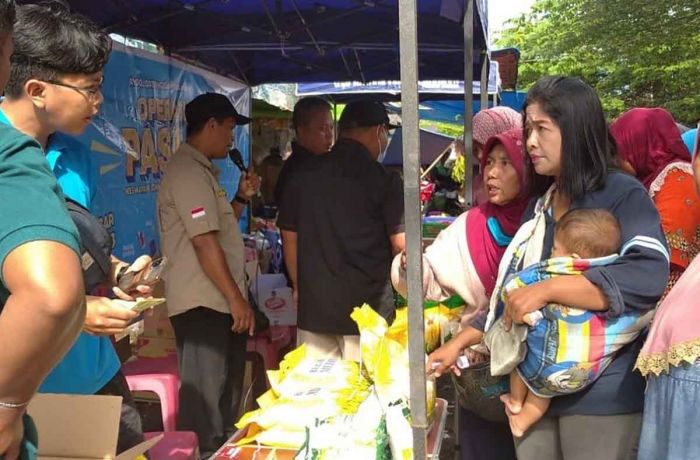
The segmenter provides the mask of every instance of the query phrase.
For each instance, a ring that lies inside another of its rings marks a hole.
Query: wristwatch
[[[235,201],[244,205],[248,205],[250,201],[250,200],[243,197],[237,194],[234,199]]]

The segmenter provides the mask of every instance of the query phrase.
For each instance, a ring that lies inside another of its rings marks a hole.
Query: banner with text
[[[207,92],[219,92],[229,97],[240,114],[250,115],[250,89],[246,85],[168,57],[124,46],[115,42],[113,51],[104,72],[103,94],[105,99],[100,112],[80,139],[89,148],[96,179],[96,191],[91,210],[110,231],[114,239],[114,255],[129,261],[143,253],[154,254],[159,250],[158,231],[155,211],[157,190],[167,161],[185,138],[184,105],[198,95]],[[231,199],[234,195],[240,173],[229,159],[214,161],[221,170],[220,181]],[[235,143],[248,165],[250,146],[249,127],[236,127]],[[242,218],[241,224],[244,229],[248,222]]]

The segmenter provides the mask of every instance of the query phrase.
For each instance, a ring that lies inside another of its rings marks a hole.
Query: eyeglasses
[[[47,81],[45,82],[53,85],[63,87],[77,91],[83,95],[92,103],[96,102],[101,96],[101,92],[102,80],[97,86],[85,87],[80,87],[52,80],[53,81]]]

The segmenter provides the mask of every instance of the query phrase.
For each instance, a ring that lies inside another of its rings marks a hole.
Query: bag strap
[[[553,193],[556,188],[554,183],[545,194],[536,202],[533,218],[521,225],[507,248],[499,265],[498,277],[490,301],[485,330],[486,332],[502,313],[503,306],[503,291],[504,285],[509,278],[526,266],[539,262],[542,256],[543,247],[546,228],[546,213],[550,207]]]
[[[87,252],[98,265],[103,273],[107,276],[111,271],[111,260],[103,256],[104,250],[99,244],[99,240],[103,240],[106,244],[111,243],[111,236],[98,219],[93,216],[90,211],[79,203],[67,197],[65,199],[67,207],[74,221],[79,218],[85,231],[89,231],[91,235],[85,235],[80,231],[80,243],[83,253]]]

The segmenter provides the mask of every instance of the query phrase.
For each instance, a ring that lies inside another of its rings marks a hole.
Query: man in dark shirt
[[[350,317],[353,308],[367,303],[390,321],[394,312],[393,294],[389,277],[392,256],[404,249],[403,183],[397,175],[389,172],[379,163],[388,143],[388,131],[393,128],[382,103],[363,101],[349,104],[344,111],[339,122],[340,137],[329,154],[306,161],[289,181],[282,203],[278,224],[283,231],[296,232],[298,239],[298,342],[307,344],[307,351],[316,356],[331,356],[359,360],[359,337],[357,327]]]
[[[294,210],[283,209],[284,205],[282,198],[287,192],[287,184],[297,173],[303,163],[312,158],[328,153],[333,143],[333,120],[331,116],[331,106],[327,101],[319,97],[306,97],[298,101],[295,105],[292,120],[296,137],[296,141],[292,143],[292,153],[285,162],[279,174],[274,192],[274,200],[278,207],[280,216],[284,213],[295,212]],[[281,234],[285,263],[294,292],[294,298],[297,299],[297,236],[296,231],[281,229]]]
[[[327,101],[319,97],[305,97],[296,103],[293,111],[292,120],[296,140],[292,144],[292,151],[279,174],[274,193],[275,203],[281,206],[282,196],[285,192],[285,185],[289,177],[293,176],[299,164],[308,158],[328,153],[333,143],[333,120],[331,114],[331,106]]]

